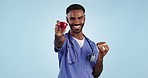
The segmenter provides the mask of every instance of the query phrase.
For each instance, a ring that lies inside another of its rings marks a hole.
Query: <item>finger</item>
[[[102,54],[103,53],[105,49],[104,48],[102,45],[100,45],[99,50]]]
[[[98,48],[99,52],[101,52],[101,47],[99,45]]]
[[[109,48],[106,42],[105,43],[101,45],[105,46],[106,50],[109,50]]]
[[[103,51],[104,49],[105,51],[104,45],[98,45],[98,48]]]
[[[106,46],[102,46],[101,48],[101,52],[103,55],[104,57],[107,53]]]
[[[104,45],[104,46],[107,52],[109,49],[108,45]]]
[[[98,44],[98,48],[100,51],[102,46],[100,44],[99,46]]]
[[[61,21],[57,20],[56,22],[59,23]]]
[[[108,44],[106,42],[101,45],[107,46],[106,45]]]
[[[107,49],[105,48],[107,47],[103,46],[102,47],[103,52]]]
[[[56,25],[55,28],[57,31],[59,27]]]
[[[108,51],[108,50],[107,46],[104,46],[104,53],[105,55]]]
[[[106,47],[107,51],[109,51],[109,46],[107,44]]]
[[[106,43],[106,42],[98,42],[97,45],[107,44]]]
[[[60,31],[61,30],[59,26],[60,25],[60,21],[58,20],[56,21],[57,23],[55,26],[56,31]]]
[[[59,26],[55,26],[55,33],[60,33],[61,32],[61,28]]]
[[[55,26],[60,26],[60,25],[59,21]]]
[[[55,26],[59,26],[60,25],[60,21],[58,20],[57,19],[56,24]]]

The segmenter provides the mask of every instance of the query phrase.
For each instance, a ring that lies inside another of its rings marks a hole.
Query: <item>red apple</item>
[[[67,26],[68,24],[65,22],[59,22],[59,26],[63,31]]]

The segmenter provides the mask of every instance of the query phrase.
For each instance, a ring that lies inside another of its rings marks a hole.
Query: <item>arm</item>
[[[94,65],[93,74],[94,78],[98,78],[101,74],[103,70],[103,59],[104,57],[107,53],[109,49],[108,44],[107,46],[106,42],[99,42],[101,43],[97,43],[98,49],[99,49],[99,53],[97,61],[95,67]]]
[[[103,68],[103,57],[100,56],[100,52],[95,66],[93,70],[93,74],[94,78],[98,78],[102,72]]]
[[[65,37],[63,33],[67,30],[66,29],[62,30],[59,26],[59,21],[57,21],[57,24],[55,26],[55,37],[54,42],[56,47],[58,48],[62,47],[63,44],[66,38]]]

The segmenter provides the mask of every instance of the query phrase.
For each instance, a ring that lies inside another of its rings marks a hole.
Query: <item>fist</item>
[[[106,55],[109,50],[109,48],[107,44],[105,43],[107,42],[99,42],[98,41],[97,46],[100,52],[103,57]]]

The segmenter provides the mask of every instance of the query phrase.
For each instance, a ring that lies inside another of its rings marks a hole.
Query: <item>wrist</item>
[[[55,37],[60,38],[65,34],[55,34]]]
[[[103,57],[105,57],[100,53],[99,52],[98,59],[99,61],[103,61]]]

